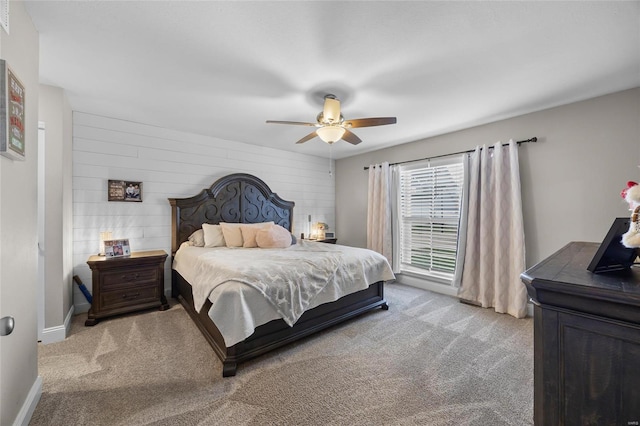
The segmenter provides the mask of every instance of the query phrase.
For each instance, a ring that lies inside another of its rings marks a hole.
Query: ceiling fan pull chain
[[[329,144],[329,149],[330,153],[329,160],[329,176],[332,177],[332,144]]]

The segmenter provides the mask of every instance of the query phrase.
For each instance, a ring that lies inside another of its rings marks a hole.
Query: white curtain
[[[465,256],[460,290],[458,294],[461,299],[479,304],[483,307],[493,307],[496,312],[509,314],[517,318],[526,317],[527,292],[520,279],[520,274],[525,270],[525,248],[517,144],[511,140],[504,148],[501,143],[496,143],[492,150],[479,146],[471,156],[469,194],[469,202]]]
[[[456,258],[456,265],[460,265],[460,267],[456,266],[452,283],[453,287],[460,288],[461,286],[462,274],[466,251],[467,227],[468,222],[469,188],[470,181],[469,176],[469,156],[464,153],[461,159],[463,167],[463,176],[464,176],[461,201],[460,212]]]
[[[392,261],[391,263],[392,271],[396,274],[400,273],[400,220],[398,220],[399,216],[400,192],[400,167],[397,165],[392,165],[390,168],[391,175],[390,180],[390,192],[391,215],[392,249]]]
[[[378,165],[370,165],[369,170],[368,197],[367,230],[367,248],[375,251],[385,256],[391,265],[393,263],[392,246],[391,201],[391,178],[390,167],[388,161]]]

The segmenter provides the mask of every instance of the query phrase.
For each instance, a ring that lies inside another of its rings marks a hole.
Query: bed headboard
[[[291,221],[294,202],[284,200],[275,193],[260,179],[252,175],[241,173],[237,173],[220,178],[207,189],[203,189],[199,194],[188,198],[168,198],[172,208],[172,255],[176,252],[182,243],[196,230],[201,228],[203,223],[217,224],[221,222],[234,223],[256,223],[271,221],[291,231]]]

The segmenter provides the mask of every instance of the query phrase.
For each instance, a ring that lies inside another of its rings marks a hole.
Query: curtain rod
[[[408,163],[412,162],[421,161],[450,156],[462,154],[475,152],[475,148],[470,150],[462,151],[453,153],[440,155],[429,157],[412,160],[402,161],[403,162],[390,163],[390,166],[395,165]],[[515,142],[518,146],[523,143],[537,142],[537,137],[533,137],[528,139]],[[365,166],[363,170],[368,170],[370,166]],[[508,142],[501,145],[504,146],[509,146]],[[492,149],[494,147],[489,145],[488,149]]]

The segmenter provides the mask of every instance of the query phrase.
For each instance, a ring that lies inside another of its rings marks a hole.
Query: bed
[[[363,289],[348,293],[326,288],[291,326],[285,319],[271,313],[254,315],[261,318],[246,338],[229,345],[228,324],[223,325],[215,318],[221,306],[232,306],[229,302],[222,303],[210,300],[216,295],[225,294],[225,297],[258,300],[256,290],[235,281],[219,285],[203,303],[197,300],[200,292],[192,286],[193,276],[182,266],[176,270],[176,264],[183,263],[187,253],[193,252],[191,258],[194,263],[201,257],[215,257],[217,253],[205,252],[207,256],[199,256],[198,249],[189,247],[188,238],[204,224],[232,223],[251,224],[271,221],[291,231],[294,202],[283,200],[260,179],[249,174],[237,173],[220,178],[212,186],[189,198],[170,198],[172,213],[172,296],[178,299],[222,362],[222,377],[235,376],[238,364],[377,308],[388,309],[388,305],[384,297],[384,280],[393,278],[392,271],[382,273],[377,281],[369,284],[374,275],[369,275],[353,285]],[[316,242],[299,241],[290,252],[314,250],[318,252],[336,252],[333,257],[349,259],[349,250],[367,250],[335,246]],[[245,320],[236,314],[228,314],[240,323]],[[229,308],[229,312],[242,311],[244,308]],[[243,291],[239,297],[235,295],[233,288]],[[236,249],[238,254],[251,249]]]

